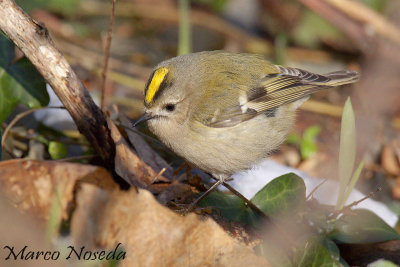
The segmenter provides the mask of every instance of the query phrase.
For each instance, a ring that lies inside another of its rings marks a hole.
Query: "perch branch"
[[[114,164],[115,146],[110,134],[104,115],[94,102],[66,60],[53,43],[46,28],[42,25],[31,18],[12,0],[0,0],[0,28],[19,48],[34,65],[45,79],[51,86],[74,120],[79,130],[88,140],[102,159],[105,166],[113,170]]]

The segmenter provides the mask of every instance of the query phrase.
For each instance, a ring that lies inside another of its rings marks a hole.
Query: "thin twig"
[[[57,160],[55,160],[61,162],[74,161],[83,160],[87,159],[91,159],[99,156],[97,155],[82,155],[80,156],[70,157]]]
[[[307,200],[312,197],[313,194],[328,180],[326,179],[325,179],[313,189],[306,198],[306,200]]]
[[[368,195],[357,201],[355,201],[352,203],[344,207],[344,209],[348,209],[347,210],[353,207],[354,206],[355,206],[367,199],[372,197],[373,196],[377,193],[381,191],[382,189],[383,188],[379,187],[373,192],[370,192]]]
[[[340,210],[338,210],[332,213],[329,217],[329,219],[334,218],[335,218],[340,214],[350,210],[351,208],[372,197],[377,193],[381,191],[382,189],[383,188],[379,187],[373,192],[371,192],[366,196],[364,197],[359,200],[355,201],[352,203],[344,207]]]
[[[36,108],[27,110],[15,116],[15,117],[6,128],[2,137],[1,142],[1,146],[5,148],[5,150],[9,153],[11,152],[10,156],[15,157],[15,155],[9,149],[6,145],[5,142],[9,133],[11,129],[19,120],[28,115],[36,111],[44,109],[53,108],[61,109],[65,109],[65,107],[39,107],[41,108]]]
[[[163,175],[163,174],[166,170],[166,168],[163,168],[154,178],[151,184],[155,184],[154,183],[159,177]]]
[[[101,109],[105,108],[104,107],[105,97],[106,93],[105,91],[108,65],[110,54],[110,50],[112,38],[112,34],[114,22],[115,14],[115,6],[116,0],[111,0],[112,8],[111,6],[110,22],[107,37],[105,48],[105,52],[103,68],[101,78],[101,105]]]
[[[251,209],[257,213],[267,222],[280,232],[283,237],[292,245],[295,246],[295,242],[292,237],[290,237],[284,229],[277,224],[267,215],[259,208],[239,192],[225,182],[222,182],[223,186],[225,187],[240,198],[244,200],[244,201]]]
[[[228,184],[224,182],[223,185],[230,191],[236,195],[240,198],[244,200],[244,201],[249,207],[255,211],[261,216],[268,221],[271,221],[271,219],[260,209],[253,203],[244,196],[239,192]]]
[[[334,117],[341,117],[343,112],[343,107],[326,102],[311,99],[307,101],[299,108],[301,109],[310,112],[323,115],[328,115]]]

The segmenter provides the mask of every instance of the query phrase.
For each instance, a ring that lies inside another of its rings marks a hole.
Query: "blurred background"
[[[305,171],[314,176],[336,179],[340,129],[340,118],[344,102],[350,95],[356,114],[358,161],[365,158],[366,164],[359,185],[360,190],[367,193],[381,186],[384,191],[373,196],[386,203],[395,213],[400,214],[400,51],[400,2],[381,0],[224,0],[117,0],[115,18],[106,88],[106,106],[116,104],[133,119],[141,115],[144,85],[154,65],[179,53],[221,49],[229,51],[261,54],[276,64],[307,69],[320,74],[346,68],[361,72],[361,81],[355,85],[322,92],[312,96],[299,113],[297,123],[286,144],[271,157],[278,162]],[[111,5],[110,1],[74,0],[16,0],[18,4],[35,19],[45,24],[58,47],[67,58],[90,93],[98,100],[107,31],[109,26]],[[166,158],[177,166],[181,163],[179,159]]]

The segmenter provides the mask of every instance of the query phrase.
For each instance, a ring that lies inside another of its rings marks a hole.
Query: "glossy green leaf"
[[[342,243],[346,243],[357,244],[381,242],[398,239],[400,239],[400,235],[391,227],[375,214],[369,210],[361,209],[352,210],[351,215],[346,214],[341,217],[336,221],[334,225],[334,229],[330,235],[330,238]]]
[[[49,97],[47,93],[45,81],[33,65],[29,61],[28,59],[24,57],[13,63],[12,62],[14,55],[14,48],[9,45],[13,43],[0,33],[0,45],[3,49],[0,56],[0,122],[4,121],[13,110],[17,104],[24,104],[30,108],[34,108],[47,105],[49,101]]]
[[[52,141],[49,143],[48,150],[48,151],[52,159],[58,160],[59,159],[65,158],[67,154],[67,147],[62,143],[56,141]]]
[[[0,34],[0,66],[6,66],[10,64],[14,57],[15,51],[13,42],[6,37],[1,31]]]
[[[198,204],[201,207],[207,207],[212,208],[219,213],[220,216],[228,220],[238,222],[255,226],[259,220],[261,218],[253,212],[250,208],[246,206],[244,201],[235,195],[229,195],[225,193],[217,191],[212,192]]]
[[[305,194],[306,190],[304,182],[300,177],[293,173],[289,173],[274,179],[261,189],[251,200],[257,206],[268,215],[273,217],[279,215],[289,212],[295,211],[304,206],[305,200]]]
[[[333,254],[319,242],[318,238],[310,238],[305,241],[304,244],[298,246],[299,252],[296,253],[295,258],[296,266],[308,267],[311,266],[319,266],[317,267],[324,266],[328,267],[337,266],[341,266],[338,260],[336,250]]]

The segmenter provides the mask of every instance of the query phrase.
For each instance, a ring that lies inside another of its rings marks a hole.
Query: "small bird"
[[[174,152],[196,167],[212,175],[218,181],[206,194],[239,170],[247,170],[265,158],[282,143],[294,123],[296,111],[314,92],[356,82],[360,76],[355,71],[343,70],[322,75],[316,74],[304,70],[275,65],[258,55],[217,51],[208,51],[179,56],[162,62],[155,67],[144,89],[144,99],[145,113],[134,125],[147,121],[150,130]]]

